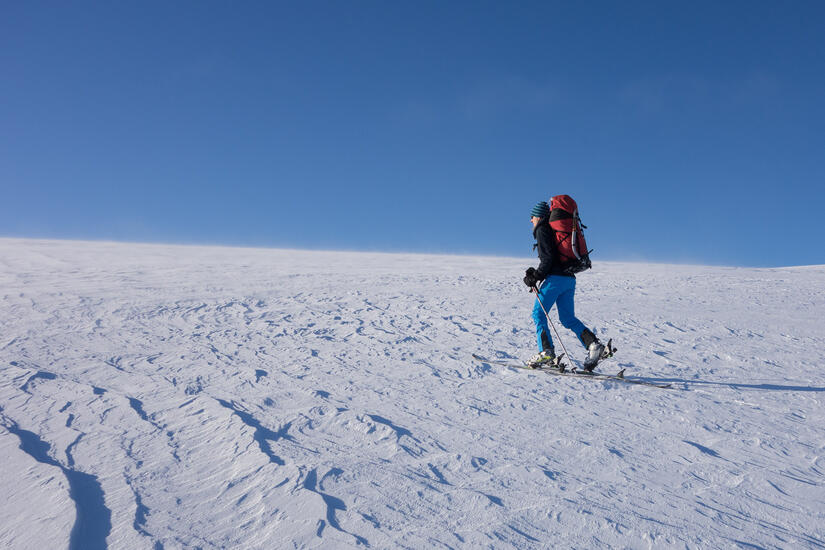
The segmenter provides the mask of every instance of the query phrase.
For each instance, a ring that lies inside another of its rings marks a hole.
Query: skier
[[[536,204],[531,212],[531,221],[540,263],[537,269],[532,267],[528,268],[523,281],[532,291],[537,288],[537,298],[533,308],[532,315],[536,328],[539,353],[528,361],[528,366],[536,368],[549,364],[555,366],[557,362],[552,339],[549,332],[548,322],[542,307],[549,312],[553,304],[557,305],[560,323],[575,333],[589,353],[583,365],[586,372],[591,372],[602,357],[605,347],[598,339],[574,314],[575,275],[565,273],[559,263],[553,230],[549,224],[550,209],[547,203],[543,201]]]

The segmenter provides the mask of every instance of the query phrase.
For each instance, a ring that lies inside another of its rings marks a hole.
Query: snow
[[[825,267],[764,269],[598,262],[578,278],[577,314],[603,338],[612,337],[620,351],[599,369],[675,386],[667,389],[549,375],[473,361],[470,354],[517,361],[533,354],[532,298],[519,279],[534,259],[302,251],[0,239],[0,530],[0,547],[7,548],[643,548],[825,548],[825,374],[821,352],[825,343]],[[580,360],[584,351],[570,332],[560,328],[566,346]]]

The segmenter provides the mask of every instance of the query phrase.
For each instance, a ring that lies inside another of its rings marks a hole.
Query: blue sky
[[[334,249],[531,255],[529,212],[535,202],[563,192],[578,200],[595,260],[645,260],[764,266],[825,264],[825,230],[819,219],[825,209],[825,7],[823,2],[98,2],[4,2],[0,16],[0,236],[96,239]]]

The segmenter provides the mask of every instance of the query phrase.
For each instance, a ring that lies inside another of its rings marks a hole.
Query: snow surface
[[[604,381],[560,377],[472,361],[471,353],[516,360],[533,354],[532,298],[519,279],[532,259],[318,252],[1,239],[0,248],[0,547],[5,548],[665,548],[825,548],[825,375],[821,351],[825,348],[825,267],[754,269],[598,262],[578,279],[577,314],[603,338],[612,336],[620,352],[600,368],[675,386],[668,390]],[[562,330],[565,345],[581,359],[583,351],[569,331]]]

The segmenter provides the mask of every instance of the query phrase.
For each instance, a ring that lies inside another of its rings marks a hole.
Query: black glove
[[[531,267],[526,270],[526,274],[523,280],[526,285],[531,288],[535,287],[539,281],[537,274],[536,269]]]

